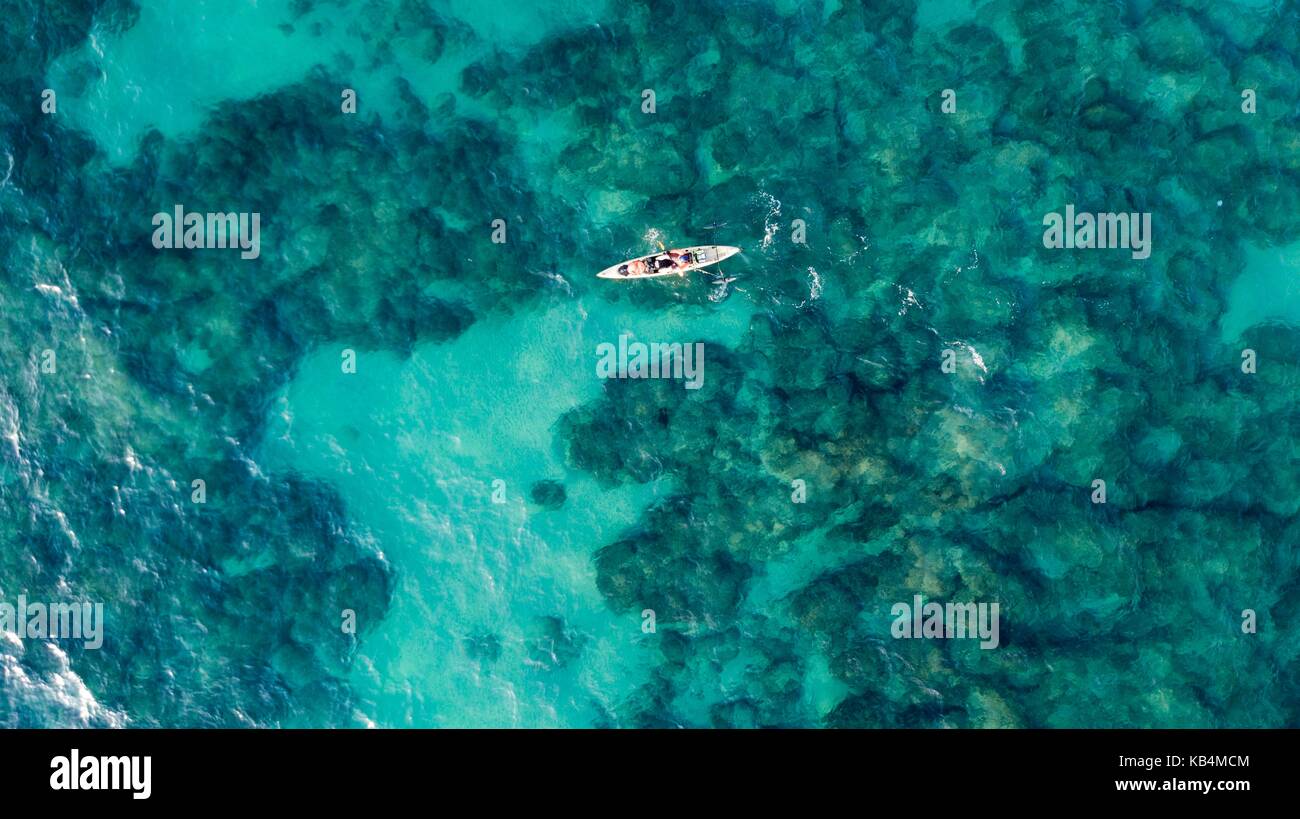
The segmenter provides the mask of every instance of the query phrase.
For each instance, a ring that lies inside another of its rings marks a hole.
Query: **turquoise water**
[[[603,722],[653,669],[654,651],[643,638],[640,613],[612,613],[601,599],[591,568],[591,550],[636,523],[640,510],[675,490],[669,477],[641,485],[603,488],[591,476],[570,468],[552,448],[537,448],[566,410],[600,396],[589,351],[632,326],[673,338],[689,331],[689,321],[645,311],[620,311],[584,300],[522,317],[476,324],[453,342],[419,348],[406,361],[381,353],[363,357],[354,376],[341,374],[341,350],[325,349],[304,361],[294,382],[273,400],[274,415],[257,460],[269,469],[292,470],[330,482],[403,572],[393,607],[362,648],[352,681],[371,703],[377,724],[576,726]],[[559,510],[540,509],[529,501],[528,489],[537,479],[562,479],[568,500]],[[736,344],[749,318],[744,309],[719,311],[713,331],[720,343]],[[558,616],[582,651],[571,658],[547,626]],[[475,648],[485,638],[500,649],[494,662],[484,663]],[[495,480],[504,481],[502,503],[492,501]]]
[[[1247,245],[1245,249],[1246,265],[1230,287],[1228,299],[1228,310],[1220,322],[1222,339],[1226,342],[1237,341],[1249,328],[1273,321],[1288,325],[1300,322],[1300,242],[1280,247],[1263,247]]]
[[[0,295],[0,600],[82,597],[106,604],[105,646],[0,636],[0,725],[472,727],[709,726],[1015,727],[1297,726],[1297,399],[1300,395],[1300,140],[1296,6],[1271,0],[1048,4],[1021,0],[699,3],[268,2],[12,3],[0,27],[0,251],[6,283]],[[154,249],[150,218],[174,207],[261,213],[261,255]],[[914,599],[999,603],[1002,630],[996,651],[966,640],[893,640],[891,607]],[[704,386],[597,378],[598,344],[641,340],[704,344]],[[1151,212],[1153,251],[1044,249],[1041,219],[1070,204],[1085,212]],[[595,271],[660,245],[737,244],[723,288],[703,274],[644,282],[601,282]],[[341,113],[342,89],[357,91],[357,113]],[[1242,89],[1257,91],[1257,112],[1242,112]]]

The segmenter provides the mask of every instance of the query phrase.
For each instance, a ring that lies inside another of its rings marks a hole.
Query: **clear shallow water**
[[[1226,341],[1237,341],[1248,328],[1274,320],[1290,325],[1300,320],[1300,243],[1280,247],[1266,247],[1246,246],[1246,267],[1233,283],[1229,292],[1229,308],[1221,323],[1222,338]]]
[[[22,3],[1,29],[0,252],[3,264],[0,395],[0,598],[87,596],[108,608],[105,647],[0,641],[0,725],[893,726],[1296,725],[1296,546],[1297,245],[1295,8],[1274,2],[1143,4],[994,2],[677,4],[455,3],[123,3],[49,13]],[[148,244],[151,214],[175,205],[262,212],[263,256],[251,263],[220,251],[157,252]],[[596,378],[596,346],[627,332],[647,341],[707,341],[705,388]],[[1070,202],[1082,209],[1153,212],[1153,253],[1045,251],[1040,219]],[[726,295],[700,277],[627,286],[591,278],[604,265],[657,244],[740,244]],[[890,639],[891,606],[914,597],[1000,603],[1002,644]],[[537,480],[561,482],[565,501],[553,509],[529,496]],[[339,114],[340,89],[358,90],[358,115]],[[1241,113],[1240,89],[1258,89],[1258,114]],[[38,112],[45,87],[58,90],[58,114]],[[940,113],[941,89],[957,90],[958,112]],[[1258,374],[1239,370],[1245,346],[1259,353]],[[1095,478],[1109,484],[1105,506],[1088,502]],[[491,219],[505,219],[510,240],[492,244]],[[641,113],[642,89],[657,91],[657,113]],[[1242,610],[1257,612],[1258,633],[1242,634]],[[807,244],[792,243],[792,219],[805,220]],[[339,628],[343,610],[357,613],[357,634]],[[642,609],[656,610],[657,631],[642,632]],[[342,351],[357,352],[356,373],[341,371]]]
[[[305,360],[292,384],[273,402],[275,416],[257,460],[267,468],[293,470],[331,482],[384,549],[387,558],[403,569],[393,607],[359,651],[354,680],[378,725],[579,726],[607,723],[623,699],[649,677],[655,654],[642,633],[640,613],[610,613],[595,585],[590,553],[635,523],[641,510],[673,489],[671,479],[609,489],[566,465],[551,447],[539,447],[565,412],[600,395],[590,351],[631,328],[663,338],[684,337],[692,325],[681,316],[612,310],[608,304],[583,301],[508,320],[479,323],[453,342],[419,348],[405,361],[382,354],[364,355],[355,376],[341,374],[341,350],[325,349]],[[529,488],[539,479],[562,479],[568,499],[562,509],[546,510],[529,501]],[[720,342],[734,344],[745,328],[745,314],[720,310],[710,330]],[[497,480],[504,481],[503,503],[492,502]],[[555,618],[563,618],[563,631],[555,633]]]

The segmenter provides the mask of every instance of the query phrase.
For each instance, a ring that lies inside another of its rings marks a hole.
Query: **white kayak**
[[[613,279],[639,279],[678,275],[722,261],[741,252],[739,247],[709,245],[667,250],[632,259],[610,267],[597,274],[598,278]]]

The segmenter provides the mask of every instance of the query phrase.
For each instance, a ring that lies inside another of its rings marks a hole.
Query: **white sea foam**
[[[782,203],[769,193],[761,191],[756,196],[767,206],[768,211],[764,218],[764,237],[761,244],[762,249],[766,249],[771,245],[776,233],[781,228],[777,218],[781,213]]]
[[[67,654],[52,643],[42,643],[42,649],[53,662],[53,670],[43,674],[35,674],[20,661],[27,648],[15,634],[0,631],[0,710],[13,723],[7,727],[99,727],[118,728],[125,727],[129,719],[126,714],[101,705],[79,675],[71,669]]]

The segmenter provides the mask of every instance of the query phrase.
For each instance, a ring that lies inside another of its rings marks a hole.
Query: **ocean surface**
[[[103,603],[103,646],[0,632],[0,726],[1033,727],[1300,726],[1300,7],[1289,0],[953,0],[714,2],[407,0],[3,0],[0,44],[0,599]],[[260,213],[260,253],[154,247],[154,213],[188,210]],[[1070,205],[1086,213],[1150,213],[1150,251],[1045,248],[1043,218]],[[599,378],[598,348],[620,340],[704,345],[703,381]],[[966,638],[898,639],[895,606],[923,600],[999,606],[997,648]],[[738,245],[723,271],[637,282],[596,280],[597,270],[662,246]]]

